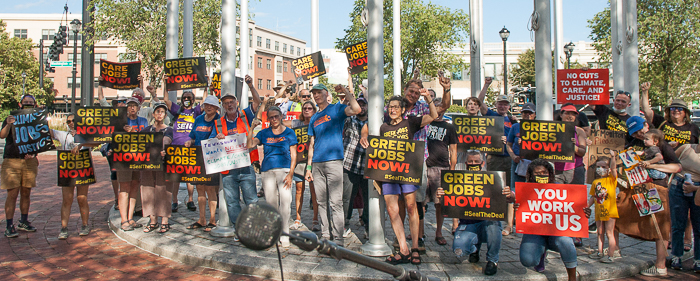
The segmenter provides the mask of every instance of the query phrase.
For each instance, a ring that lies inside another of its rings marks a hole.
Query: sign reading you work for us
[[[504,117],[480,116],[460,115],[452,115],[453,122],[458,138],[457,146],[459,151],[476,150],[491,154],[502,154],[504,151],[504,144],[501,139],[504,134]]]
[[[29,154],[36,154],[55,149],[49,130],[47,115],[48,114],[47,110],[31,109],[24,109],[11,112],[11,115],[15,117],[14,130],[11,134],[18,149],[21,156]]]
[[[141,62],[139,61],[124,63],[120,63],[112,62],[101,59],[100,62],[100,75],[103,79],[99,82],[100,86],[106,87],[119,90],[127,90],[136,88],[139,85],[138,76],[141,70]]]
[[[238,168],[250,166],[251,165],[249,153],[246,145],[247,139],[245,134],[237,134],[233,135],[229,135],[222,139],[215,138],[204,140],[201,143],[202,151],[204,155],[204,162],[206,173],[209,174],[219,173],[225,171]]]
[[[181,145],[169,145],[165,147],[165,180],[168,181],[183,182],[195,184],[212,185],[218,185],[219,177],[215,175],[207,175],[205,169],[202,148],[199,146],[186,147]]]
[[[75,119],[75,128],[76,132],[75,139],[75,143],[106,143],[112,141],[112,135],[117,132],[123,132],[125,124],[128,124],[126,108],[92,107],[81,107],[77,109]]]
[[[84,149],[85,150],[80,150],[78,154],[74,154],[69,150],[57,150],[58,182],[57,186],[66,186],[85,185],[92,184],[96,182],[91,154],[90,150]]]
[[[539,158],[554,162],[574,162],[574,152],[575,144],[572,140],[575,129],[573,123],[567,122],[545,121],[521,120],[521,126],[520,130],[521,140],[521,158],[532,160]]]
[[[364,177],[381,182],[388,182],[404,184],[422,185],[422,174],[424,162],[425,144],[423,141],[418,141],[369,136],[368,140],[369,144],[366,150],[366,160],[364,173]]]
[[[325,66],[321,52],[321,51],[314,53],[292,60],[292,65],[294,68],[295,77],[300,78],[304,81],[312,79],[320,76],[325,74],[326,72]]]
[[[588,237],[588,220],[585,216],[584,210],[587,202],[586,185],[524,183],[519,182],[515,186],[516,202],[519,206],[516,215],[517,226],[516,233],[526,234],[586,238]]]
[[[609,97],[609,69],[590,69],[585,71],[581,69],[557,69],[557,102],[561,104],[570,102],[574,104],[606,105],[610,104]]]
[[[127,170],[162,170],[162,158],[161,154],[163,143],[163,132],[157,132],[153,133],[149,132],[133,132],[131,133],[115,133],[112,139],[111,145],[112,167],[112,171]]]
[[[442,204],[442,214],[446,217],[464,219],[493,220],[502,221],[506,220],[507,205],[506,196],[501,193],[504,185],[505,172],[475,172],[451,170],[443,170],[441,176],[441,186],[446,194],[441,198]]]
[[[367,49],[367,40],[359,43],[351,45],[345,48],[345,52],[348,60],[349,65],[351,68],[351,74],[357,74],[365,71],[368,69],[367,62],[368,64]]]
[[[166,90],[171,91],[207,87],[208,83],[206,76],[206,65],[204,57],[197,57],[193,58],[187,58],[171,59],[165,60],[164,75],[167,77],[166,82]]]

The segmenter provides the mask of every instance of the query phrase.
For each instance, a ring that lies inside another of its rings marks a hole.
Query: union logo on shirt
[[[285,137],[276,137],[278,138],[272,137],[268,137],[267,139],[267,143],[277,143],[285,141]]]
[[[212,127],[206,126],[198,126],[196,129],[196,131],[201,132],[210,132],[212,131]]]
[[[320,126],[319,125],[324,123],[330,121],[331,119],[329,115],[325,115],[317,119],[314,123],[314,127]]]

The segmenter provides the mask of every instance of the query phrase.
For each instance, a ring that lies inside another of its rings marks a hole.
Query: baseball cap
[[[628,128],[628,131],[629,135],[632,135],[643,128],[645,123],[646,123],[645,119],[639,116],[633,116],[628,119],[627,118],[626,124]]]
[[[505,101],[510,103],[510,102],[507,95],[498,95],[496,101],[496,102]]]
[[[570,105],[566,105],[561,108],[561,112],[568,111],[575,112],[577,114],[579,113],[575,106],[572,104],[568,104]]]
[[[132,102],[137,104],[138,107],[139,105],[140,107],[141,103],[136,97],[129,97],[127,100],[127,104],[132,103]]]
[[[128,100],[128,98],[124,96],[119,96],[114,99],[117,101],[121,101]]]
[[[236,99],[238,98],[234,95],[230,93],[228,93],[223,95],[222,95],[220,99],[221,100],[223,100],[225,98],[232,98]]]
[[[154,107],[154,113],[156,109],[161,108],[161,107],[165,109],[166,113],[168,110],[168,108],[166,104],[164,103],[156,103]]]
[[[680,99],[673,99],[672,101],[666,108],[678,107],[688,110],[688,108],[687,104],[684,100]]]
[[[536,108],[534,104],[527,102],[529,103],[525,103],[522,107],[521,112],[524,111],[529,111],[534,113],[536,112]]]
[[[275,104],[280,104],[284,102],[286,100],[283,98],[278,98],[275,100]]]
[[[210,95],[206,97],[203,103],[204,104],[208,104],[214,106],[216,106],[217,108],[221,108],[220,107],[219,101],[217,97],[213,95]]]
[[[313,92],[315,90],[324,90],[328,91],[327,87],[324,85],[319,83],[319,84],[314,85],[311,90]]]

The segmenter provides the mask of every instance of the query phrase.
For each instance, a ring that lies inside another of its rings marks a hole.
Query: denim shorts
[[[293,176],[293,181],[296,182],[303,182],[304,180],[304,176],[300,175],[301,174],[294,173]]]

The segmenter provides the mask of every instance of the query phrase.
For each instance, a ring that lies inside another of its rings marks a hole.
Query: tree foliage
[[[38,58],[33,55],[32,50],[35,46],[31,39],[23,39],[15,37],[11,37],[6,31],[6,23],[0,20],[0,100],[3,109],[15,109],[19,107],[18,103],[22,93],[23,84],[22,71],[26,72],[26,77],[25,92],[32,95],[36,98],[39,105],[52,105],[54,98],[52,90],[53,84],[50,79],[45,79],[43,88],[39,88],[39,72],[44,70],[40,70]]]
[[[696,1],[674,0],[638,0],[637,10],[638,14],[639,77],[641,82],[647,81],[651,82],[650,98],[653,105],[666,105],[671,97],[681,97],[690,100],[700,97],[700,53],[700,2]],[[589,26],[592,30],[588,37],[595,41],[593,45],[600,57],[601,62],[611,63],[611,40],[610,7],[601,11],[588,21]]]
[[[401,73],[402,86],[410,79],[415,68],[419,66],[421,73],[433,77],[437,76],[438,69],[456,71],[465,67],[460,56],[447,51],[449,50],[462,47],[463,42],[468,42],[469,16],[460,9],[453,10],[430,2],[425,3],[421,0],[401,0],[401,59],[403,66]],[[384,26],[384,69],[389,78],[385,80],[385,95],[392,95],[393,81],[393,37],[392,0],[384,0],[383,4]],[[365,0],[355,0],[354,8],[349,15],[353,23],[345,30],[345,37],[337,39],[335,47],[341,50],[350,45],[367,40],[367,32],[360,20],[360,16],[365,6]],[[366,72],[359,77],[366,77]]]
[[[524,86],[530,85],[536,87],[535,53],[534,49],[529,49],[518,56],[517,66],[512,69],[509,74],[509,79],[513,85]],[[556,67],[554,54],[552,57],[552,80],[554,84],[556,83],[555,78]],[[571,69],[577,69],[586,66],[574,60],[571,64]]]
[[[90,26],[94,31],[94,40],[89,40],[92,45],[101,38],[106,37],[125,44],[128,52],[121,54],[121,60],[126,61],[140,60],[142,64],[142,70],[151,85],[159,85],[161,81],[166,49],[166,30],[167,0],[122,0],[118,1],[110,0],[92,0],[91,4],[95,6],[94,19]],[[193,56],[212,55],[207,57],[209,63],[213,68],[218,64],[220,51],[219,34],[221,19],[221,0],[197,0],[193,8]],[[180,9],[179,22],[180,35],[183,28],[183,20],[182,9]],[[182,58],[182,50],[178,46],[178,56]],[[183,46],[182,36],[179,36],[179,46]],[[180,5],[184,2],[180,0]]]

